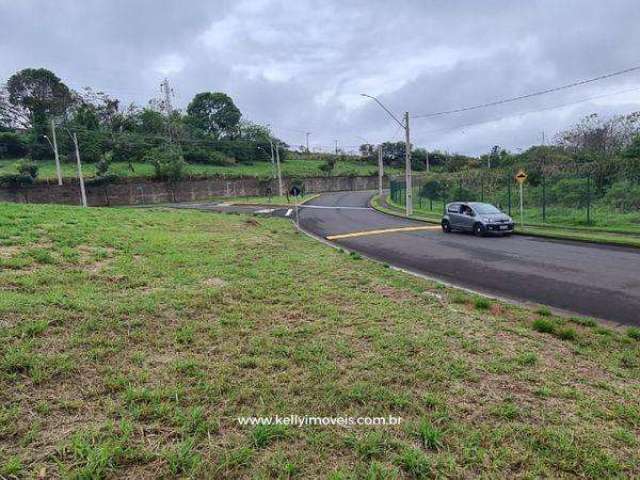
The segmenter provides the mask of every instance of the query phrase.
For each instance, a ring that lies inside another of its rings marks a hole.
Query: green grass
[[[229,166],[221,166],[197,164],[189,164],[186,171],[186,175],[219,175],[235,177],[244,176],[250,176],[268,178],[272,177],[272,167],[270,162],[256,162],[252,164],[240,164]],[[295,158],[282,163],[282,176],[302,177],[317,176],[325,176],[328,174],[319,168],[326,162],[315,159],[303,159]],[[330,175],[371,175],[377,172],[377,165],[351,160],[347,161],[338,161],[334,170]],[[144,163],[133,163],[134,171],[130,170],[127,162],[112,162],[110,172],[123,177],[150,177],[154,175],[153,165]],[[52,180],[56,178],[55,164],[53,160],[36,162],[39,166],[39,178]],[[0,160],[0,175],[17,173],[16,165],[19,160]],[[75,163],[64,162],[62,165],[63,177],[77,177],[77,168]],[[83,174],[87,179],[95,176],[95,164],[84,163],[83,168]],[[394,169],[387,169],[386,174],[398,174],[400,170]]]
[[[555,334],[569,322],[492,300],[490,309],[477,309],[474,296],[332,249],[301,234],[287,220],[162,209],[81,209],[76,207],[0,204],[0,476],[24,478],[111,478],[476,478],[638,477],[640,472],[635,434],[640,423],[640,343],[619,330],[571,321],[577,336],[569,341],[532,329],[533,321],[553,322]],[[323,416],[401,416],[400,426],[240,426],[236,416],[318,415]]]

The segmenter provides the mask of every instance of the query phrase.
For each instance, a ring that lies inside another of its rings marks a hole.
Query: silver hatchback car
[[[454,202],[446,205],[445,213],[441,221],[443,232],[448,233],[455,230],[460,231],[469,231],[478,236],[483,236],[487,234],[493,234],[508,235],[514,232],[514,223],[513,219],[491,204],[476,202]]]

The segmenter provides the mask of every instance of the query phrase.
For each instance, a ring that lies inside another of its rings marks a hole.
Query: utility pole
[[[308,154],[310,153],[309,144],[309,137],[311,133],[312,132],[307,132],[305,133],[306,137],[306,150]]]
[[[542,166],[541,170],[542,180],[542,213],[543,223],[546,223],[546,184],[545,169],[546,163],[545,140],[545,133],[543,129],[542,134],[542,144],[543,148],[542,157]]]
[[[338,140],[335,140],[335,154],[337,157],[338,153]]]
[[[283,188],[280,159],[279,151],[279,147],[277,142],[275,146],[276,158],[277,174],[278,178],[278,182],[279,196],[281,197],[284,195]]]
[[[405,112],[405,136],[406,140],[405,151],[405,173],[406,195],[406,215],[409,216],[413,214],[412,195],[412,183],[411,160],[411,148],[410,135],[409,116],[409,112]]]
[[[72,138],[74,143],[77,163],[78,172],[81,195],[82,206],[86,208],[88,206],[87,201],[85,188],[84,181],[82,173],[81,163],[79,149],[76,132],[74,133]]]
[[[406,199],[405,212],[407,216],[411,215],[413,213],[411,180],[411,146],[410,137],[409,112],[405,112],[405,119],[403,123],[378,99],[374,96],[362,93],[361,96],[369,98],[375,101],[400,127],[405,129],[405,173]]]
[[[275,156],[274,151],[274,146],[271,137],[269,137],[270,147],[271,160],[272,168],[272,178],[276,178]]]
[[[426,172],[428,173],[430,170],[430,166],[429,153],[427,150],[426,155]]]
[[[57,146],[56,132],[54,120],[52,118],[51,122],[51,126],[53,145],[57,176],[58,180],[58,185],[61,186],[63,185],[59,154]]]
[[[383,149],[382,144],[379,145],[378,154],[378,165],[379,187],[379,194],[380,198],[382,198],[383,192],[383,174],[384,176],[383,167]]]

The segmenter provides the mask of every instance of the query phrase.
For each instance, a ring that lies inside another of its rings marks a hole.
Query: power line
[[[433,133],[451,131],[474,126],[491,123],[510,118],[516,118],[530,114],[562,108],[598,99],[632,92],[640,90],[640,86],[636,88],[595,96],[576,101],[534,110],[530,110],[508,115],[483,121],[470,123],[457,126],[425,131],[420,133]]]
[[[412,116],[412,118],[425,118],[445,115],[479,109],[499,105],[550,93],[579,86],[605,79],[621,75],[635,71],[640,70],[640,66],[636,66],[602,75],[588,79],[574,82],[564,85],[517,96],[486,103],[482,104],[442,111]]]

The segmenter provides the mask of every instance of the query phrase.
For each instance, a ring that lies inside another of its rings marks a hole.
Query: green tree
[[[188,122],[194,127],[202,130],[218,138],[223,136],[232,138],[237,135],[239,124],[241,117],[241,113],[229,96],[220,92],[204,92],[196,95],[187,108]]]
[[[50,156],[49,146],[44,137],[46,133],[49,117],[63,114],[73,102],[73,97],[68,87],[52,72],[43,68],[37,69],[27,68],[16,73],[10,77],[7,83],[8,101],[15,108],[22,109],[27,112],[32,130],[31,157],[37,159],[46,158]]]
[[[186,164],[183,157],[182,151],[179,147],[171,145],[150,149],[144,157],[144,161],[153,165],[155,170],[155,174],[157,178],[166,180],[172,183],[178,182],[184,176]]]

